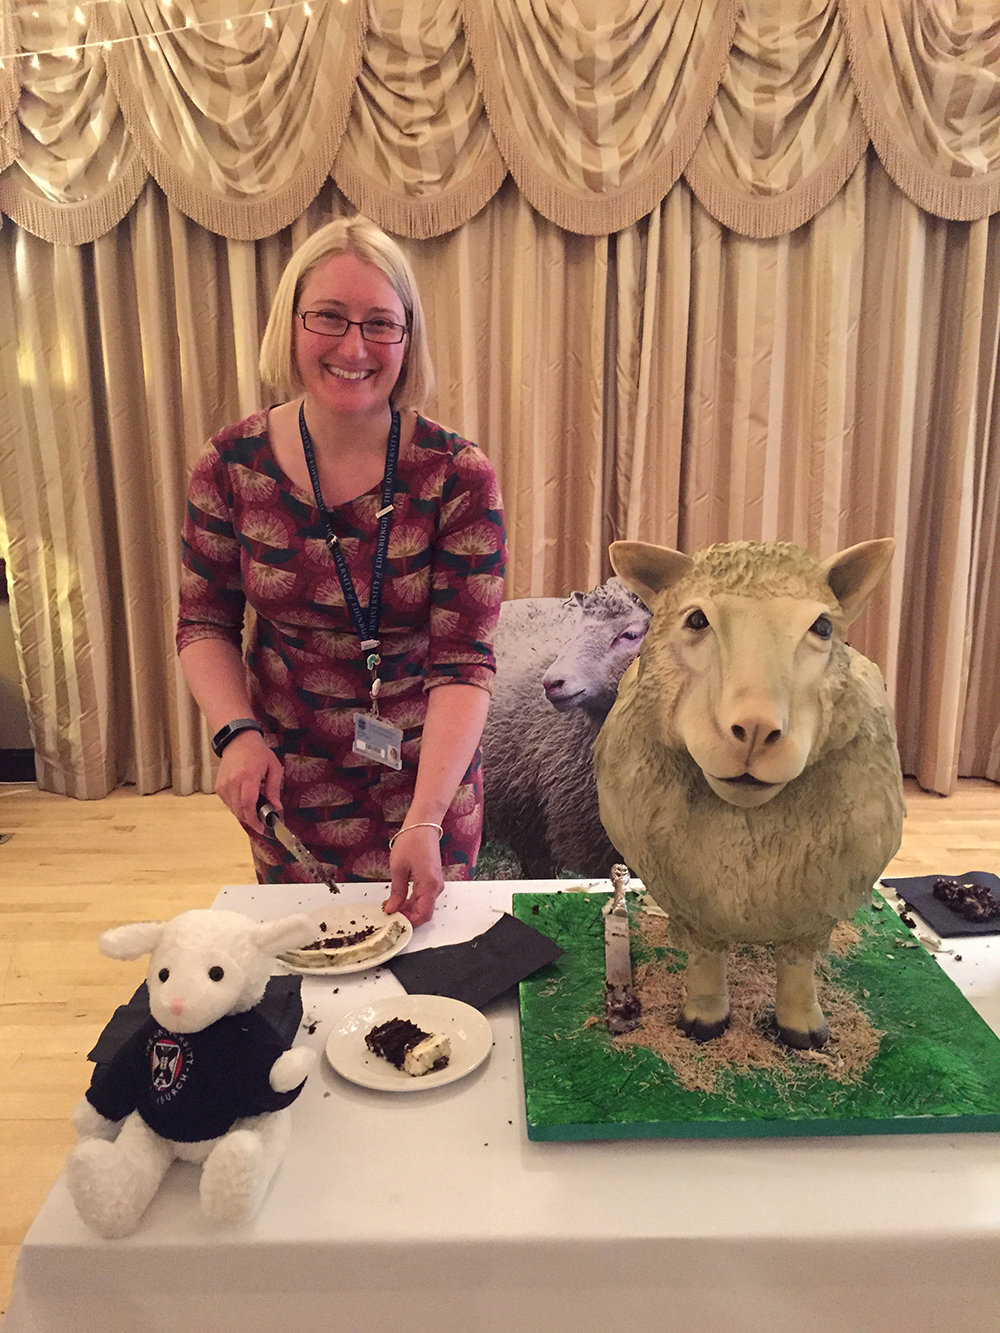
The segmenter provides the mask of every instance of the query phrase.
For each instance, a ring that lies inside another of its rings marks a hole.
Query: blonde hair
[[[390,282],[404,309],[408,332],[407,345],[400,373],[389,399],[396,410],[423,409],[434,390],[434,373],[427,342],[426,325],[415,277],[407,259],[398,244],[367,218],[359,216],[334,220],[311,235],[293,255],[283,273],[273,300],[260,349],[260,376],[268,388],[290,398],[303,389],[294,356],[293,325],[302,288],[310,273],[332,256],[349,253],[379,269]]]

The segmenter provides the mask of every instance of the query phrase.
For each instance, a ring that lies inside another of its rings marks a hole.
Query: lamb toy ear
[[[886,572],[894,554],[895,541],[892,537],[859,543],[828,558],[822,565],[828,584],[845,614],[847,625],[856,619]]]
[[[316,939],[318,934],[317,924],[304,914],[300,913],[269,922],[255,925],[251,933],[255,943],[262,953],[279,953],[287,949],[298,948]]]
[[[609,547],[609,556],[615,573],[625,586],[651,610],[653,601],[658,594],[684,576],[694,563],[690,557],[670,548],[634,541],[616,541]]]
[[[165,924],[161,922],[147,922],[126,925],[110,929],[102,933],[99,939],[99,949],[106,956],[120,960],[133,960],[152,952],[159,940]]]

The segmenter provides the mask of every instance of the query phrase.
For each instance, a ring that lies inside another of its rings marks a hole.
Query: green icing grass
[[[893,942],[909,935],[890,910],[861,909],[855,921],[862,942],[845,958],[830,957],[831,973],[884,1034],[879,1052],[857,1084],[846,1085],[788,1056],[788,1075],[766,1071],[728,1073],[714,1094],[682,1089],[667,1062],[643,1047],[614,1048],[603,1023],[584,1028],[587,1017],[604,1013],[604,894],[515,893],[513,914],[553,938],[565,951],[559,961],[520,984],[521,1038],[529,1138],[570,1139],[625,1137],[714,1137],[1000,1130],[1000,1041],[923,948],[900,948]],[[683,953],[658,949],[665,967],[683,967]],[[643,951],[633,942],[634,962],[643,961]]]

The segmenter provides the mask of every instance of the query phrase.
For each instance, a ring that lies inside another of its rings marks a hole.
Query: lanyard
[[[376,517],[380,520],[373,562],[367,619],[362,609],[348,568],[322,496],[313,443],[306,424],[303,402],[300,406],[298,421],[304,452],[316,503],[324,523],[327,546],[333,559],[344,596],[363,650],[367,653],[367,667],[372,675],[371,695],[373,716],[378,717],[377,695],[380,687],[378,669],[381,659],[378,653],[381,600],[393,506],[401,427],[400,414],[393,409],[387,444],[385,469],[382,482],[381,505]]]

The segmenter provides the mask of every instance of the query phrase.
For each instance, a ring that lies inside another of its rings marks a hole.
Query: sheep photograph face
[[[764,805],[800,774],[823,741],[822,729],[827,716],[833,632],[829,605],[810,598],[740,596],[729,594],[689,596],[681,589],[676,608],[666,614],[658,650],[666,649],[677,669],[674,697],[664,701],[671,716],[664,717],[664,731],[676,737],[698,765],[713,793],[731,804],[746,808]]]
[[[542,676],[542,687],[549,703],[560,713],[581,707],[592,713],[605,715],[614,704],[620,679],[637,654],[649,625],[649,611],[622,587],[612,588],[614,580],[591,595],[577,594],[578,618],[573,635]]]

